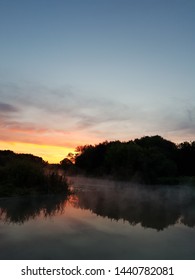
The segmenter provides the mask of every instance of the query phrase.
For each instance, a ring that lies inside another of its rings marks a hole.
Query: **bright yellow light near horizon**
[[[60,146],[44,145],[28,143],[14,142],[8,142],[0,141],[0,150],[11,150],[14,152],[19,153],[23,153],[32,154],[36,156],[42,157],[44,160],[49,162],[50,163],[58,163],[68,155],[68,153],[74,153],[75,148],[69,148]]]

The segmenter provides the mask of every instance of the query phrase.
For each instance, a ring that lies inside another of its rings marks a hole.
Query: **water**
[[[17,198],[0,198],[0,259],[95,259],[195,259],[195,188],[188,186],[169,186],[159,187],[141,186],[134,184],[91,179],[79,177],[71,178],[74,194],[68,197],[62,196],[40,196]]]

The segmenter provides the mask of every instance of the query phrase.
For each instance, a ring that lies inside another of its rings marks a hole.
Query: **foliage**
[[[81,172],[87,175],[98,176],[110,176],[118,179],[131,180],[147,183],[151,183],[172,182],[170,183],[178,182],[177,178],[186,176],[193,177],[195,176],[195,142],[190,143],[185,142],[178,145],[157,135],[152,137],[146,136],[133,141],[123,142],[118,141],[106,142],[108,141],[95,145],[90,145],[80,146],[76,148],[76,154],[74,158],[74,165],[72,161],[71,168]],[[69,163],[66,159],[60,163],[68,170]],[[63,164],[66,163],[67,167]]]
[[[0,195],[2,196],[18,194],[41,193],[48,193],[67,192],[68,186],[66,180],[53,171],[48,173],[47,168],[47,164],[40,158],[32,155],[24,154],[16,154],[11,151],[0,151]]]

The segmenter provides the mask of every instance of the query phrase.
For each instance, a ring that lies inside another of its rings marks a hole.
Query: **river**
[[[0,198],[0,259],[43,259],[47,260],[74,259],[145,259],[195,259],[195,188],[187,185],[175,186],[147,186],[130,183],[79,177],[69,178],[73,194],[67,197],[62,195],[52,195],[4,198]]]

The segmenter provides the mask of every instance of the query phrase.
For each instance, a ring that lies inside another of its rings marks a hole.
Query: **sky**
[[[66,157],[69,152],[74,152],[77,146],[117,140],[126,141],[145,136],[159,135],[176,143],[195,141],[195,0],[189,0],[16,0],[0,0],[0,150],[8,149],[21,153],[31,153],[42,157],[52,163],[56,163]]]

